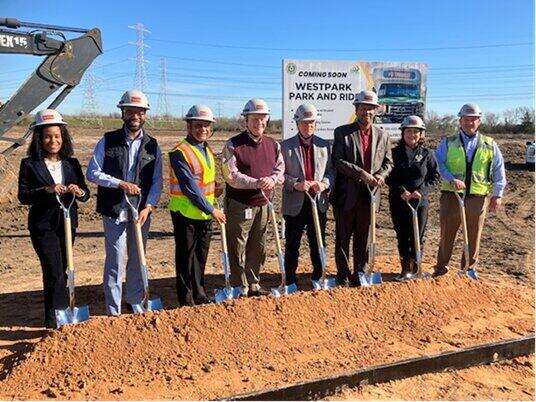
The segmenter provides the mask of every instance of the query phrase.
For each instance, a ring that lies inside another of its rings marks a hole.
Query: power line
[[[174,56],[162,55],[154,55],[160,57],[164,57],[172,59],[193,62],[198,62],[212,64],[217,64],[235,66],[249,67],[262,68],[281,69],[281,66],[252,64],[244,63],[229,62],[212,60],[204,59],[190,58],[186,58]]]
[[[327,49],[317,48],[289,48],[269,47],[247,46],[230,45],[210,43],[192,42],[152,38],[151,41],[203,47],[233,49],[248,50],[271,51],[289,51],[296,52],[300,51],[321,52],[364,52],[417,51],[435,51],[456,50],[479,49],[523,46],[534,45],[534,42],[519,42],[492,44],[488,44],[456,46],[428,47],[414,48],[404,48],[400,47],[394,48],[369,48],[337,49],[331,48]]]

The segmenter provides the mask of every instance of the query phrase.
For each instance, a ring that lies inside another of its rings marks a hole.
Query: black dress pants
[[[68,307],[68,294],[66,286],[67,278],[66,271],[67,265],[65,241],[65,237],[63,225],[61,223],[56,230],[38,231],[30,231],[30,235],[32,243],[41,263],[43,282],[45,314],[44,319],[46,328],[56,328],[55,309],[64,309]],[[74,243],[75,233],[73,229],[72,237]]]
[[[286,239],[285,250],[285,269],[287,284],[297,283],[296,271],[298,265],[299,251],[303,232],[306,228],[309,245],[310,256],[313,267],[313,271],[311,277],[312,280],[319,280],[322,275],[322,268],[320,259],[312,211],[311,203],[307,197],[298,215],[294,216],[284,215],[285,223],[285,235]],[[318,212],[323,244],[325,244],[326,213],[322,213]]]
[[[171,212],[172,221],[174,229],[175,247],[176,282],[178,301],[180,306],[191,306],[205,303],[209,300],[204,287],[204,275],[212,233],[212,220],[198,220],[190,219],[184,216],[179,212]]]
[[[335,257],[337,268],[337,279],[339,283],[344,283],[348,278],[352,284],[358,285],[357,276],[358,272],[363,272],[367,261],[368,254],[367,249],[370,221],[370,194],[365,186],[360,186],[358,190],[355,204],[350,208],[345,210],[343,207],[334,208],[334,214],[336,225]],[[352,276],[349,266],[349,249],[351,240],[353,240],[352,250],[353,254],[353,263],[354,273]]]
[[[403,259],[416,258],[415,252],[413,227],[412,220],[412,212],[405,202],[399,196],[391,195],[389,197],[390,212],[395,232],[397,237],[399,256]],[[428,199],[424,198],[417,209],[417,215],[419,223],[419,232],[421,251],[422,252],[424,244],[424,238],[428,215],[429,205]],[[412,206],[416,206],[415,201],[412,200]]]

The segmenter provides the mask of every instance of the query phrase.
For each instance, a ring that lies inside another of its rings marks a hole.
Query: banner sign
[[[405,116],[414,114],[423,117],[425,111],[427,64],[398,62],[335,61],[321,60],[283,60],[282,70],[283,78],[283,140],[297,134],[297,128],[293,119],[294,113],[298,106],[304,103],[313,104],[318,110],[321,117],[317,124],[316,134],[326,139],[333,139],[333,132],[336,127],[355,121],[355,109],[351,102],[360,90],[372,90],[377,92],[381,106],[376,115],[375,124],[388,132],[393,137],[400,137],[399,126]]]

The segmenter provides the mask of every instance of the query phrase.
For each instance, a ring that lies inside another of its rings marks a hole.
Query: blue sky
[[[96,105],[99,113],[116,112],[115,104],[125,90],[134,87],[136,47],[127,43],[136,40],[136,33],[127,26],[142,22],[151,33],[146,35],[146,88],[155,113],[159,110],[161,59],[165,57],[167,68],[167,110],[178,117],[194,103],[208,103],[217,115],[235,116],[250,97],[265,97],[277,118],[281,117],[281,59],[308,59],[424,62],[428,64],[428,109],[440,113],[456,113],[462,103],[477,102],[486,111],[497,113],[518,106],[534,106],[534,2],[530,0],[512,0],[508,2],[495,0],[405,1],[266,1],[262,2],[240,1],[106,1],[0,0],[0,15],[29,22],[87,28],[98,27],[102,32],[104,52],[94,63]],[[0,100],[6,101],[41,61],[41,57],[0,55]],[[84,82],[58,107],[61,112],[75,114],[81,111],[85,93]]]

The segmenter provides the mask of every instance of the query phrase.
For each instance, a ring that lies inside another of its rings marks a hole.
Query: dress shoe
[[[432,275],[433,279],[434,278],[445,275],[448,271],[449,270],[445,267],[436,267]]]
[[[259,290],[249,290],[248,293],[248,297],[265,296],[267,296],[271,294],[271,291],[261,288],[257,289]]]

